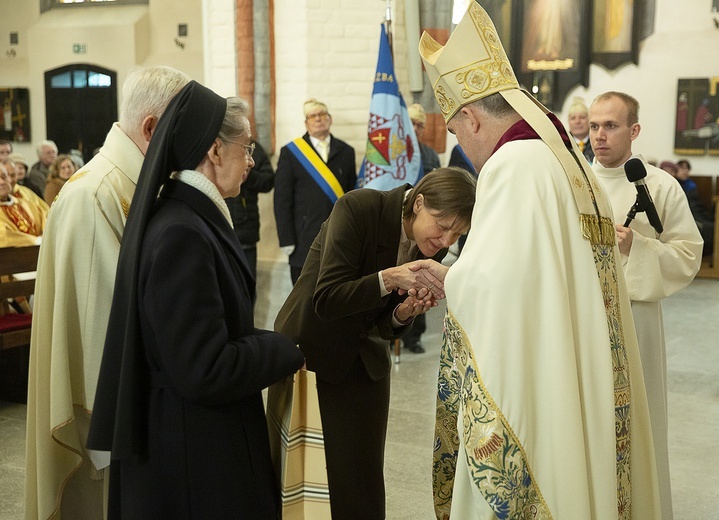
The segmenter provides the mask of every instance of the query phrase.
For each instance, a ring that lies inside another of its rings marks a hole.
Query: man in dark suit
[[[311,245],[322,224],[328,217],[336,200],[346,192],[354,188],[356,183],[356,166],[354,148],[330,134],[332,119],[325,104],[312,98],[304,103],[305,124],[307,131],[303,136],[289,143],[281,149],[275,180],[274,207],[280,248],[289,256],[290,271],[293,284],[297,281]]]
[[[305,354],[307,368],[317,373],[317,387],[324,438],[330,499],[333,519],[361,518],[365,520],[385,519],[384,452],[389,406],[391,361],[388,347],[390,341],[406,333],[415,317],[425,312],[444,296],[443,281],[447,268],[438,263],[452,243],[468,229],[475,197],[475,179],[466,171],[440,168],[424,177],[411,192],[411,185],[404,185],[387,192],[375,190],[355,190],[340,199],[311,246],[302,274],[275,320],[275,330],[293,339]]]
[[[568,121],[570,134],[576,142],[580,150],[590,165],[593,163],[595,155],[589,137],[589,129],[588,108],[582,97],[575,97],[570,106],[568,114]]]

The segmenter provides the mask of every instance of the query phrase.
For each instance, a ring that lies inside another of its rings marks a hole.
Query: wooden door
[[[93,150],[103,145],[106,136],[118,116],[117,99],[116,72],[89,64],[72,64],[45,72],[45,86],[47,139],[53,140],[57,144],[59,153],[66,153],[71,149],[77,149],[81,151],[86,162],[93,157]]]

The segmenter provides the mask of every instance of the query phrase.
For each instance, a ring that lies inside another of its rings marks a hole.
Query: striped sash
[[[297,138],[288,144],[287,147],[328,197],[333,204],[344,194],[344,190],[334,174],[311,146],[303,138]]]

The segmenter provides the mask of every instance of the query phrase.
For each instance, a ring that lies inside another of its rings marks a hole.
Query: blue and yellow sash
[[[288,144],[287,147],[324,192],[333,204],[344,194],[344,190],[334,174],[311,146],[302,138],[297,138]]]

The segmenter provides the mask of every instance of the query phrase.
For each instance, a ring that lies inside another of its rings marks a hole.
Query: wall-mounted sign
[[[73,44],[73,53],[76,54],[82,54],[86,53],[86,44],[82,43],[77,43]]]

